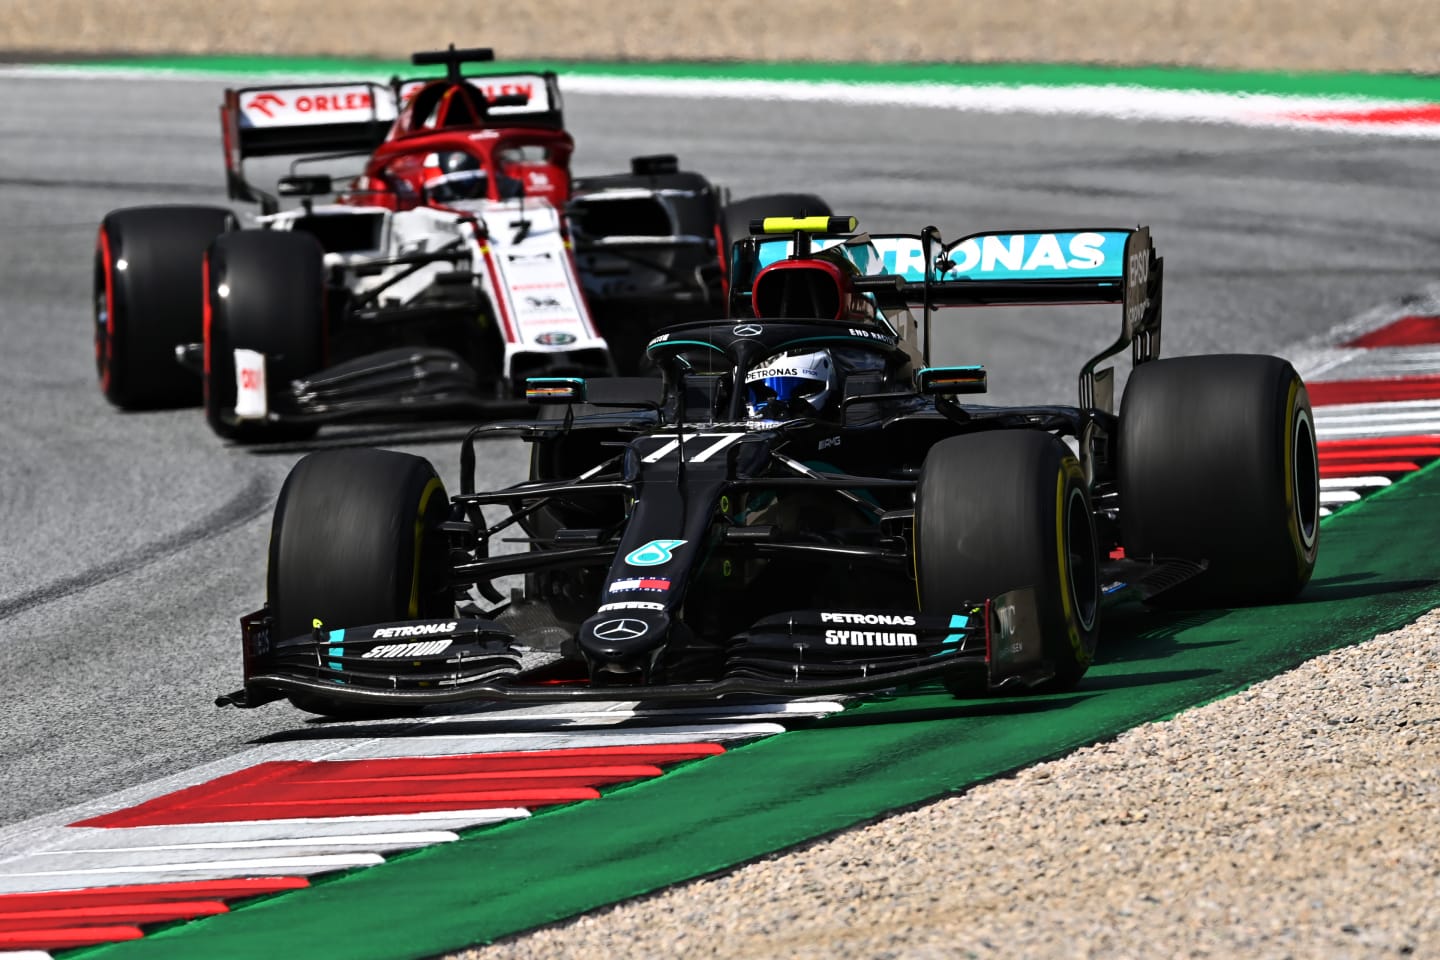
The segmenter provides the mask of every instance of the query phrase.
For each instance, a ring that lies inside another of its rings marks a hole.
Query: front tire
[[[1076,686],[1093,659],[1099,633],[1099,587],[1097,541],[1090,499],[1078,461],[1059,439],[1038,431],[995,431],[947,438],[934,445],[925,460],[916,492],[915,519],[916,580],[922,612],[949,615],[976,601],[1022,587],[1033,587],[1038,607],[1043,655],[1054,676],[1037,691],[1065,691]],[[956,696],[976,696],[986,692],[987,676],[962,670],[947,678],[946,685]]]
[[[1123,398],[1120,420],[1119,477],[1122,543],[1129,558],[1177,557],[1207,560],[1206,571],[1155,598],[1157,604],[1222,606],[1282,601],[1295,596],[1311,577],[1319,547],[1319,474],[1313,417],[1305,385],[1291,365],[1278,357],[1256,355],[1215,355],[1165,359],[1143,364],[1132,373]]]
[[[107,214],[99,228],[93,269],[94,337],[97,374],[102,394],[116,407],[129,410],[190,406],[201,402],[201,383],[194,373],[179,365],[174,348],[202,340],[202,264],[205,251],[215,237],[236,228],[235,215],[224,208],[177,206],[124,208]]]
[[[204,343],[204,403],[207,420],[217,435],[240,443],[269,442],[303,439],[316,433],[313,425],[255,420],[237,421],[234,416],[238,390],[233,350],[242,348],[257,351],[266,357],[265,379],[270,397],[287,388],[290,381],[318,371],[323,364],[326,319],[323,253],[316,239],[308,233],[248,230],[219,237],[206,253],[206,315]]]
[[[448,578],[448,549],[440,526],[448,516],[449,502],[442,483],[428,460],[405,454],[371,448],[314,452],[299,461],[288,476],[279,495],[272,525],[266,589],[276,637],[290,638],[309,632],[317,619],[328,629],[411,619],[446,619],[456,612]],[[356,716],[374,713],[373,709],[340,704],[317,695],[292,695],[295,706],[313,713]]]

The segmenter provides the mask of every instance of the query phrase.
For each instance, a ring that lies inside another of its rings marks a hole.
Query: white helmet
[[[811,352],[792,351],[779,354],[750,369],[746,375],[747,413],[750,418],[776,420],[820,415],[836,394],[837,377],[834,361],[828,349]]]

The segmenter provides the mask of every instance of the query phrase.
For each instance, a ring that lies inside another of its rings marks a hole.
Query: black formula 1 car
[[[1312,417],[1304,382],[1283,359],[1233,354],[1160,360],[1162,266],[1145,228],[977,234],[945,246],[933,227],[916,236],[853,236],[853,220],[822,218],[764,220],[732,252],[731,318],[669,327],[646,348],[664,379],[532,378],[528,395],[552,414],[529,423],[479,425],[462,446],[460,494],[448,499],[431,465],[413,456],[374,450],[321,451],[297,463],[278,500],[270,546],[267,607],[242,619],[245,687],[219,702],[250,707],[283,697],[312,712],[339,713],[465,700],[699,699],[737,694],[804,695],[889,688],[937,678],[956,694],[1072,688],[1096,653],[1103,600],[1128,592],[1155,603],[1210,605],[1285,601],[1305,585],[1316,561],[1320,488]],[[1078,405],[1003,407],[966,402],[987,388],[984,367],[929,364],[931,312],[945,305],[1119,303],[1120,337],[1081,368]],[[475,490],[476,441],[506,431],[532,442],[531,480],[499,491]],[[1134,367],[1117,414],[1112,370],[1099,364],[1129,347]],[[539,649],[557,654],[542,666],[522,668],[522,655]],[[506,597],[493,581],[519,575],[525,583]]]

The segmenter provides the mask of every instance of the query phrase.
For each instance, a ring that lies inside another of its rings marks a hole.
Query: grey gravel
[[[1435,956],[1440,946],[1440,610],[1403,629],[1327,655],[1226,699],[1129,731],[1118,738],[812,846],[459,956],[468,960],[609,956],[778,957],[1253,957],[1257,958]]]

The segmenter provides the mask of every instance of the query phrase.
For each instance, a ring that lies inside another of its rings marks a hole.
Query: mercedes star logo
[[[622,618],[609,620],[600,623],[593,629],[593,635],[599,639],[612,641],[636,639],[646,633],[648,626],[645,622],[637,619]]]
[[[759,335],[762,331],[762,327],[757,324],[742,324],[734,327],[732,330],[733,335],[740,337],[754,337]]]

